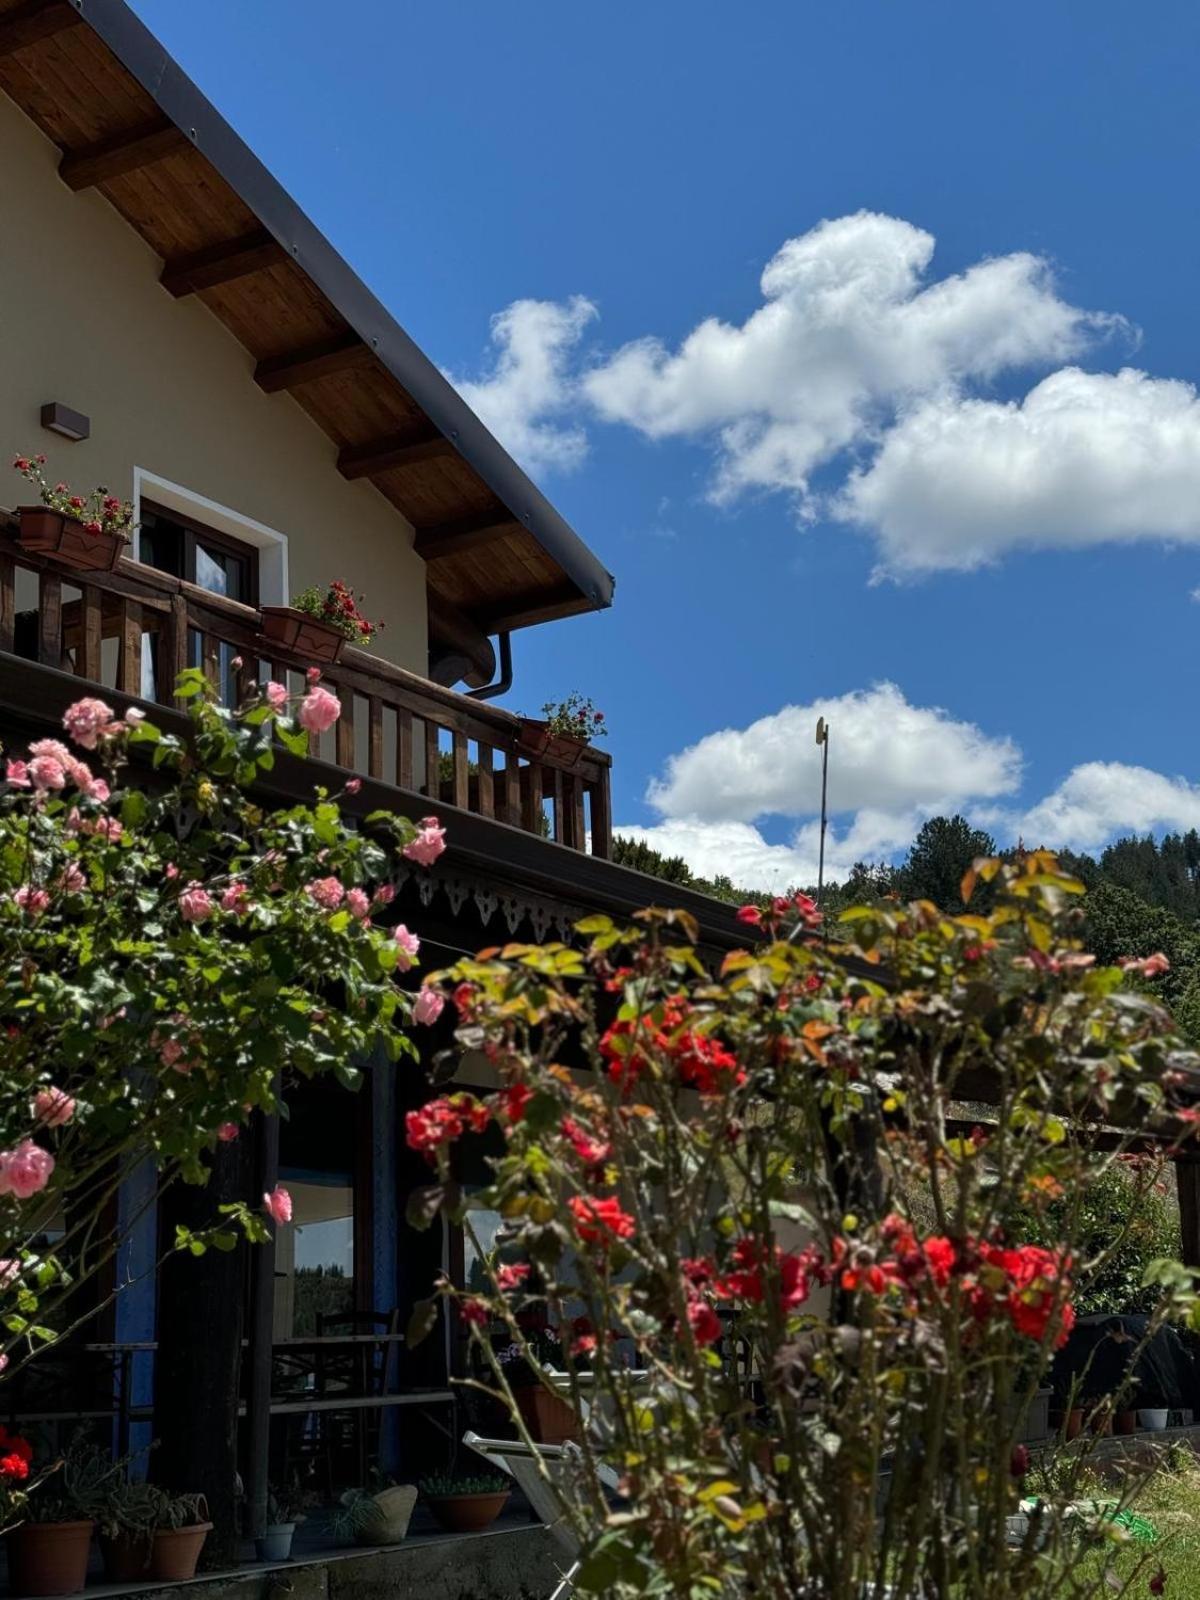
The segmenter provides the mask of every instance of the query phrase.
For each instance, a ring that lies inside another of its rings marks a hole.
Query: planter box
[[[75,570],[105,571],[114,569],[128,543],[121,535],[110,533],[92,534],[85,532],[82,521],[43,506],[18,508],[19,524],[16,539],[20,546],[31,553],[50,557]]]
[[[586,740],[551,733],[547,722],[541,719],[521,718],[521,728],[518,738],[519,747],[523,753],[535,758],[548,760],[562,767],[570,769],[576,766],[587,747]]]
[[[473,1533],[485,1530],[495,1521],[510,1497],[511,1491],[504,1489],[496,1492],[430,1497],[426,1497],[426,1502],[435,1519],[449,1532]]]
[[[261,611],[261,638],[268,646],[303,658],[308,662],[332,664],[338,660],[346,640],[344,635],[339,629],[291,606],[262,606]]]

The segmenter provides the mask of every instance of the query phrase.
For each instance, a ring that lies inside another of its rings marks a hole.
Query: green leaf
[[[406,1328],[406,1344],[409,1349],[415,1348],[427,1338],[437,1323],[439,1314],[439,1301],[437,1296],[415,1302]]]

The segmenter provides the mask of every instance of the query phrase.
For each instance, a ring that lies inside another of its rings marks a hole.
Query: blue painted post
[[[158,1251],[157,1174],[153,1160],[148,1158],[137,1165],[121,1185],[118,1194],[118,1234],[120,1241],[116,1258],[116,1281],[118,1290],[114,1304],[115,1341],[119,1344],[153,1342],[156,1332],[157,1293],[156,1264]],[[154,1382],[153,1351],[134,1351],[123,1368],[118,1355],[118,1378],[128,1378],[129,1392],[120,1394],[121,1405],[130,1409],[152,1405]],[[130,1428],[130,1449],[136,1454],[131,1474],[141,1480],[147,1471],[147,1452],[153,1438],[153,1422],[134,1422]]]
[[[395,1065],[379,1051],[370,1069],[371,1116],[372,1208],[373,1218],[371,1276],[374,1308],[385,1312],[397,1305],[399,1232],[397,1213],[396,1141],[398,1137]],[[380,1432],[380,1464],[385,1472],[395,1471],[399,1461],[399,1409],[390,1406],[382,1410]],[[399,1350],[390,1353],[389,1381],[394,1383],[399,1360]]]

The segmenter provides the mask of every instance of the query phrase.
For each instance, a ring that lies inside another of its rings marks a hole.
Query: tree
[[[683,912],[645,912],[629,927],[591,916],[578,926],[588,948],[520,946],[459,964],[427,981],[458,1008],[460,1047],[486,1053],[500,1078],[495,1093],[443,1095],[408,1115],[407,1142],[429,1160],[432,1180],[409,1214],[425,1226],[445,1211],[472,1226],[454,1179],[456,1144],[497,1123],[505,1139],[488,1188],[470,1201],[502,1216],[483,1289],[441,1289],[468,1329],[493,1392],[531,1443],[498,1349],[512,1342],[546,1388],[595,1402],[575,1463],[552,1482],[584,1551],[574,1587],[615,1600],[650,1594],[813,1600],[1098,1597],[1108,1592],[1115,1541],[1098,1539],[1094,1565],[1081,1567],[1073,1502],[1092,1447],[1089,1437],[1055,1463],[1056,1495],[1041,1500],[1028,1538],[1009,1543],[1029,1454],[1019,1444],[1023,1415],[1087,1295],[1102,1284],[1122,1237],[1092,1226],[1081,1208],[1148,1128],[1187,1137],[1192,1112],[1177,1096],[1200,1079],[1200,1059],[1182,1046],[1163,1007],[1090,961],[1078,939],[1081,888],[1045,852],[980,864],[973,877],[993,890],[994,910],[951,917],[921,904],[853,908],[842,915],[853,942],[839,954],[785,937],[798,910],[747,914],[765,937],[757,950],[731,953],[716,977],[695,956],[695,927]],[[1170,1314],[1200,1321],[1190,1273],[1165,1261],[1148,1269],[1152,1331]],[[999,1119],[989,1135],[952,1126],[964,1093],[987,1096]],[[528,1331],[555,1327],[566,1378],[548,1372]],[[1013,1231],[1031,1213],[1047,1221],[1041,1243]],[[611,1505],[601,1468],[621,1477],[626,1503]],[[437,1320],[433,1303],[414,1320],[413,1339]],[[1120,1393],[1100,1404],[1098,1422],[1127,1402]]]
[[[957,814],[950,818],[935,817],[928,820],[921,828],[903,864],[896,872],[896,892],[904,899],[927,899],[948,912],[958,911],[962,904],[960,885],[964,875],[976,859],[995,856],[995,841],[982,830],[972,828],[965,818]]]

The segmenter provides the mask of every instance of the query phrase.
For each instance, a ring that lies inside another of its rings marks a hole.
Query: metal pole
[[[817,907],[821,910],[823,898],[824,859],[827,822],[827,786],[829,743],[829,726],[824,718],[819,718],[816,731],[816,742],[823,747],[818,880],[817,893]]]

